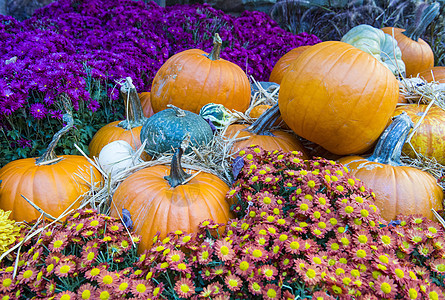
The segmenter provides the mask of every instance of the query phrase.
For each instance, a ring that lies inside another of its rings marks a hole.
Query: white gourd
[[[125,141],[121,140],[117,140],[110,143],[103,147],[99,154],[98,161],[102,169],[108,174],[112,177],[118,173],[141,162],[140,157],[140,151],[135,152],[129,143]]]

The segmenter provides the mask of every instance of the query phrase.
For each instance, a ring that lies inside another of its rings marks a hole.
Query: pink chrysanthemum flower
[[[377,280],[374,283],[374,287],[377,295],[386,298],[394,298],[397,292],[397,286],[394,282],[394,280],[387,276],[382,275],[384,276],[379,276]]]
[[[96,287],[95,287],[89,283],[86,283],[79,287],[79,288],[77,291],[77,292],[78,299],[95,299],[93,298],[96,293]]]
[[[75,264],[71,261],[63,261],[65,262],[60,262],[55,268],[55,274],[59,277],[67,277],[75,272],[76,268]]]
[[[136,298],[146,297],[151,293],[153,289],[152,287],[147,280],[136,280],[132,282],[131,288],[131,292]]]
[[[195,286],[193,282],[190,279],[186,278],[182,278],[176,282],[174,289],[175,291],[178,295],[180,297],[188,299],[189,298],[195,293]]]
[[[274,284],[267,284],[264,288],[262,293],[263,299],[273,300],[280,299],[281,299],[281,288]]]
[[[75,293],[71,291],[64,291],[59,293],[58,293],[56,297],[54,298],[57,300],[77,300],[77,297]]]

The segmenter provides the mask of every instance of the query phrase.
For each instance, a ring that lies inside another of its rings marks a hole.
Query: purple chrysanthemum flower
[[[36,119],[41,119],[45,117],[47,113],[47,109],[46,108],[43,104],[39,103],[31,104],[31,105],[29,110],[32,116]]]

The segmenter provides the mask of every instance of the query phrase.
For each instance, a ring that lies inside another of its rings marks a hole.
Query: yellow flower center
[[[24,278],[28,279],[29,278],[33,275],[33,271],[32,270],[28,270],[24,272],[23,277]]]
[[[316,274],[315,270],[311,269],[309,269],[306,271],[306,275],[307,277],[312,279],[313,278],[317,275]]]
[[[106,275],[105,277],[104,275],[102,282],[106,284],[110,284],[113,283],[113,279],[112,276],[108,275]]]
[[[2,286],[7,287],[8,287],[12,284],[12,280],[9,278],[7,278],[2,281]]]
[[[125,291],[128,287],[128,283],[126,282],[124,282],[120,284],[118,288],[120,291]]]
[[[245,261],[242,261],[239,266],[242,271],[246,271],[249,267],[249,263]]]
[[[295,250],[299,249],[300,245],[298,242],[294,241],[289,244],[291,249]]]
[[[180,290],[184,293],[188,293],[190,291],[190,287],[188,285],[184,284],[183,283],[180,287]]]
[[[277,294],[275,290],[273,289],[268,289],[267,294],[268,297],[271,298],[276,298]]]
[[[229,254],[229,248],[226,246],[222,246],[220,250],[221,254],[224,255],[224,256]]]
[[[257,258],[261,257],[262,255],[262,251],[258,249],[255,249],[252,253],[253,256]]]
[[[94,227],[99,225],[99,222],[96,220],[94,220],[90,222],[90,226]]]
[[[89,299],[91,296],[91,292],[90,290],[87,290],[83,291],[81,295],[82,299]]]
[[[390,284],[386,283],[388,282],[384,282],[380,285],[382,286],[380,287],[382,291],[386,294],[392,293],[391,292],[391,288]]]
[[[100,299],[103,300],[108,300],[110,297],[110,295],[108,291],[102,291],[100,294]]]
[[[146,290],[146,286],[143,284],[139,284],[136,286],[136,290],[140,293],[144,293]]]
[[[60,248],[63,244],[63,241],[59,240],[57,240],[56,242],[55,240],[53,247],[56,249]]]
[[[61,274],[65,274],[69,272],[71,268],[69,265],[64,265],[60,268],[60,272]]]

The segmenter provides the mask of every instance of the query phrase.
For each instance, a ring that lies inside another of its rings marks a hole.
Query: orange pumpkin
[[[302,53],[306,50],[312,46],[301,46],[291,50],[282,56],[277,62],[273,68],[269,80],[271,82],[275,82],[279,84],[281,84],[282,79],[285,72],[289,67],[292,62],[299,57],[301,53]]]
[[[252,108],[249,114],[250,117],[254,119],[257,119],[264,113],[273,106],[271,105],[257,105]],[[273,125],[276,126],[282,125],[280,126],[284,129],[289,129],[280,116],[275,122]]]
[[[142,126],[147,118],[144,115],[139,97],[133,84],[132,83],[131,78],[127,78],[126,82],[121,89],[121,93],[126,104],[127,110],[127,120],[115,121],[104,126],[97,131],[90,142],[88,149],[89,149],[89,157],[98,156],[103,147],[111,142],[118,140],[122,140],[128,142],[136,151],[141,145],[140,134]],[[150,156],[144,151],[140,157],[144,160],[151,160]]]
[[[297,151],[302,151],[304,160],[308,158],[306,154],[303,146],[296,136],[288,132],[280,130],[270,130],[271,125],[275,122],[278,117],[280,112],[277,104],[261,115],[253,124],[249,126],[245,124],[235,124],[229,125],[224,133],[224,136],[229,139],[236,137],[237,138],[249,137],[248,139],[237,141],[233,144],[232,152],[236,155],[239,151],[252,145],[257,145],[267,151],[282,150],[286,152]]]
[[[230,209],[230,204],[225,198],[229,188],[226,183],[213,174],[201,172],[184,184],[191,175],[184,172],[181,166],[182,148],[178,148],[172,160],[171,167],[163,165],[158,165],[139,170],[128,177],[120,184],[113,196],[113,201],[119,212],[124,208],[130,212],[134,225],[134,231],[142,237],[139,246],[139,253],[152,246],[152,239],[159,231],[161,239],[166,237],[169,232],[179,230],[190,233],[197,232],[199,223],[207,219],[212,219],[218,223],[226,223],[232,216]],[[118,216],[117,210],[112,205],[111,216]]]
[[[93,183],[98,187],[102,181],[102,175],[84,156],[76,155],[67,155],[55,156],[54,149],[60,137],[75,125],[71,113],[66,113],[63,118],[67,125],[54,135],[53,139],[42,156],[38,158],[32,158],[20,159],[10,162],[0,169],[0,181],[2,182],[0,190],[0,208],[6,211],[11,210],[11,218],[17,221],[31,221],[40,217],[41,213],[25,200],[22,195],[52,217],[57,218],[73,203],[72,208],[78,208],[81,201],[81,196],[91,188],[88,183],[93,179]]]
[[[155,113],[167,108],[167,104],[171,104],[182,109],[198,114],[202,106],[209,103],[221,104],[231,111],[232,109],[243,112],[249,107],[251,94],[250,89],[250,84],[247,76],[241,68],[233,63],[220,58],[220,54],[222,41],[217,33],[214,40],[214,47],[209,55],[200,49],[190,49],[176,54],[167,60],[158,71],[153,81],[151,91],[151,104]]]
[[[368,187],[372,189],[376,196],[376,205],[380,210],[382,217],[388,221],[395,219],[398,214],[421,214],[430,219],[434,220],[434,216],[431,210],[432,208],[438,211],[443,209],[443,190],[437,183],[436,179],[428,173],[415,168],[401,165],[400,156],[402,147],[413,124],[407,114],[402,114],[394,118],[394,120],[382,135],[373,153],[369,158],[365,158],[357,156],[347,156],[338,161],[348,168],[351,173],[362,181]]]
[[[423,71],[418,74],[419,77],[422,78],[428,82],[432,82],[445,83],[445,67],[441,66],[437,66]]]
[[[151,99],[150,92],[143,92],[139,94],[138,93],[143,111],[144,116],[148,118],[152,116],[154,113],[153,109],[151,105]]]
[[[395,76],[382,64],[375,58],[359,49],[346,43],[335,41],[329,41],[317,44],[304,51],[296,61],[290,66],[281,83],[278,102],[282,117],[285,123],[298,135],[321,146],[331,153],[342,155],[357,153],[362,153],[371,147],[385,128],[396,106],[399,95],[399,85]]]
[[[397,41],[399,47],[402,53],[402,59],[406,67],[406,77],[415,76],[420,72],[433,67],[434,65],[434,54],[430,46],[423,40],[420,37],[429,25],[439,13],[440,7],[439,3],[433,3],[423,10],[419,23],[413,23],[408,29],[404,29],[391,27],[387,27],[381,28],[384,32],[394,37]]]
[[[425,116],[425,112],[428,106],[428,105],[409,104],[411,105],[404,105],[397,108],[394,113],[394,116],[398,115],[404,112],[411,118],[414,124],[417,124],[424,115],[424,117],[411,138],[410,143],[412,147],[407,143],[403,147],[403,153],[413,158],[416,158],[416,154],[414,150],[418,153],[428,158],[435,158],[440,164],[445,165],[445,110],[436,105],[431,106]]]

